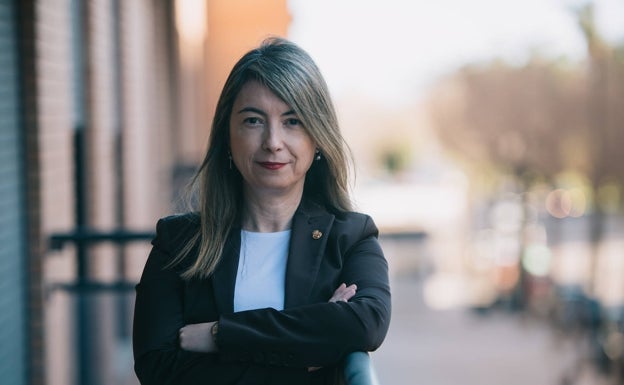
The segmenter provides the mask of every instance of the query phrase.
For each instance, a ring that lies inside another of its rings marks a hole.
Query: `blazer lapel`
[[[212,275],[212,282],[217,308],[219,314],[228,314],[234,312],[234,294],[240,251],[240,228],[233,228],[230,233],[228,242],[226,244],[222,257]]]
[[[285,288],[285,308],[291,307],[306,303],[317,274],[327,243],[334,216],[323,210],[318,206],[304,201],[293,217],[292,231],[287,264]]]

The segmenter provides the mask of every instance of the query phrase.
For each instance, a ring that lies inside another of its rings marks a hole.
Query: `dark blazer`
[[[135,371],[142,384],[335,384],[340,363],[348,353],[356,351],[372,351],[379,347],[386,335],[390,323],[391,303],[387,264],[377,239],[378,230],[369,216],[356,213],[333,215],[314,203],[304,200],[293,217],[285,284],[285,308],[281,311],[269,308],[233,313],[233,300],[240,245],[240,228],[232,231],[220,262],[209,279],[182,280],[178,273],[196,257],[196,251],[184,263],[172,269],[166,266],[190,237],[199,230],[199,217],[194,213],[160,219],[157,225],[157,235],[140,281],[137,285],[133,332]],[[194,353],[180,349],[177,340],[178,331],[183,325],[219,320],[218,353]],[[341,282],[357,284],[357,294],[348,302],[327,302]],[[310,373],[307,367],[324,367]]]

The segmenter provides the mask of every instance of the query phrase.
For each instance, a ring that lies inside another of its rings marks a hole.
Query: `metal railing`
[[[52,283],[46,288],[51,291],[64,291],[73,295],[76,299],[75,324],[77,340],[76,355],[77,383],[81,385],[92,385],[91,378],[95,372],[96,361],[93,355],[91,328],[89,313],[91,309],[88,301],[87,294],[98,293],[113,293],[122,294],[132,292],[137,282],[128,281],[122,274],[114,281],[99,281],[89,276],[88,271],[88,248],[96,244],[107,243],[113,244],[119,247],[122,264],[125,257],[122,247],[129,243],[138,242],[148,242],[155,237],[155,232],[147,231],[132,231],[124,229],[119,229],[107,232],[98,231],[79,227],[75,231],[64,233],[54,233],[49,238],[49,249],[54,250],[60,250],[69,244],[76,245],[76,276],[73,282]],[[128,311],[128,300],[120,295],[116,311],[119,325],[125,325],[131,317]],[[124,327],[117,328],[127,334]],[[125,339],[130,335],[124,335]]]

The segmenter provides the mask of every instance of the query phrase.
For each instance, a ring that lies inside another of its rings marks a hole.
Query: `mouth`
[[[277,170],[285,166],[288,163],[274,162],[258,162],[259,165],[267,169],[272,170]]]

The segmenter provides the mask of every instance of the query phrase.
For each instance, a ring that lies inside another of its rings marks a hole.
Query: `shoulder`
[[[157,225],[157,234],[165,232],[170,236],[179,236],[189,232],[197,231],[200,226],[200,218],[198,213],[185,213],[183,214],[177,214],[164,217],[158,220]]]
[[[372,218],[367,214],[356,212],[342,212],[335,214],[334,226],[336,231],[339,233],[350,233],[364,237],[378,237],[378,229]]]
[[[378,237],[379,233],[378,229],[373,220],[369,215],[357,212],[343,212],[334,214],[334,219],[328,239],[329,244],[342,251],[345,255],[350,253],[354,250],[375,250],[376,253],[380,248]]]
[[[370,233],[370,235],[378,236],[379,231],[375,222],[369,215],[354,211],[349,211],[335,214],[336,218],[334,221],[334,226],[345,231],[349,231]]]
[[[158,226],[165,226],[169,228],[176,228],[181,229],[200,225],[200,217],[198,213],[194,212],[187,212],[189,213],[176,214],[164,217],[158,220]]]
[[[159,219],[156,226],[156,238],[152,241],[153,245],[164,249],[175,254],[200,230],[200,216],[196,213],[185,213],[172,215]]]

